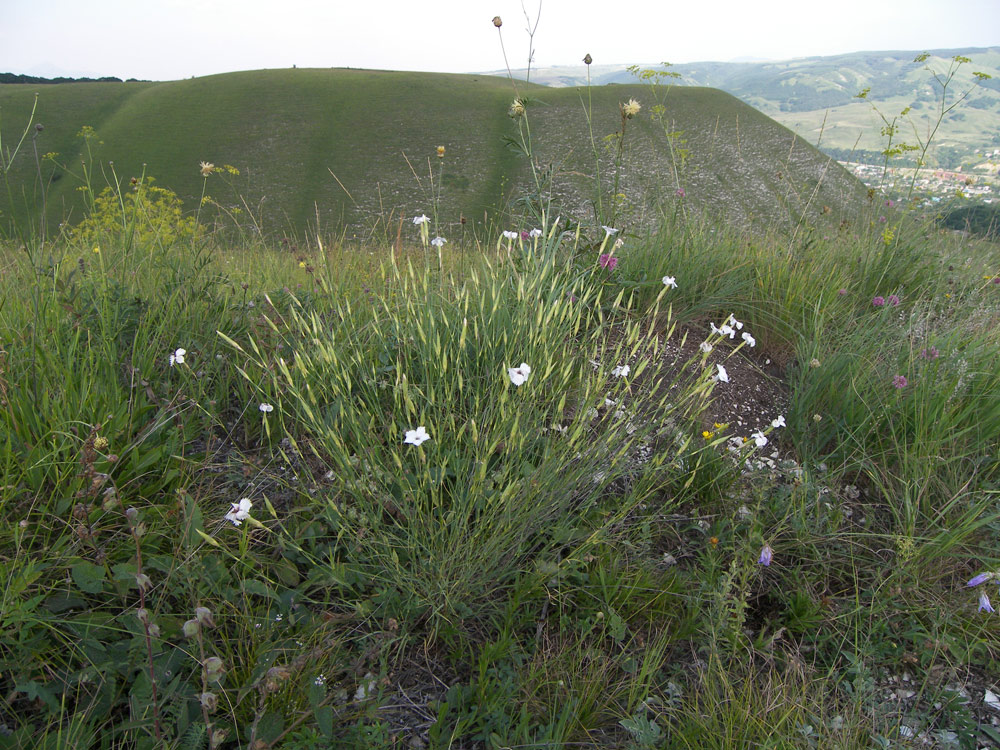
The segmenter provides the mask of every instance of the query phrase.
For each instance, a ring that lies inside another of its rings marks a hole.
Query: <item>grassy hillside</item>
[[[204,185],[197,166],[201,160],[238,167],[241,175],[228,181],[215,175],[205,187],[221,205],[251,210],[265,232],[301,231],[318,220],[324,228],[395,233],[400,217],[432,211],[430,169],[440,193],[440,220],[445,231],[456,231],[461,215],[479,223],[486,211],[508,208],[531,184],[527,161],[505,145],[505,137],[518,137],[517,122],[506,115],[514,93],[510,82],[497,77],[355,70],[295,69],[235,73],[167,83],[103,83],[53,85],[42,88],[35,120],[46,127],[36,138],[39,155],[57,151],[56,163],[43,162],[43,177],[48,183],[49,221],[78,220],[83,208],[79,165],[85,151],[80,128],[93,126],[98,191],[106,179],[124,182],[144,172],[180,194],[194,210]],[[839,219],[852,214],[859,184],[790,132],[724,92],[695,88],[670,91],[665,124],[674,131],[675,159],[687,154],[676,180],[664,127],[650,118],[653,102],[648,86],[592,88],[593,126],[606,192],[609,188],[614,155],[602,142],[620,126],[619,103],[635,96],[645,107],[630,126],[620,186],[626,223],[640,224],[672,201],[679,183],[689,205],[722,213],[732,220],[797,223],[801,217]],[[555,167],[551,189],[559,210],[583,219],[592,218],[594,154],[584,108],[587,90],[522,86],[538,165]],[[13,145],[27,120],[38,86],[6,85],[0,88],[0,125],[5,150]],[[28,142],[13,164],[9,176],[15,195],[16,217],[23,218],[40,205],[34,156]],[[447,148],[443,161],[435,156],[439,144]]]
[[[891,118],[910,105],[918,132],[925,133],[942,91],[925,68],[944,72],[956,54],[973,60],[962,68],[949,90],[953,97],[970,88],[975,70],[994,76],[981,84],[949,121],[936,150],[940,159],[951,160],[956,149],[963,154],[1000,146],[995,124],[1000,107],[1000,47],[935,50],[923,64],[913,60],[921,51],[872,51],[822,57],[808,57],[782,61],[742,63],[704,62],[676,65],[669,68],[682,76],[674,82],[682,86],[707,86],[725,90],[784,124],[812,144],[820,143],[831,148],[881,150],[885,146],[879,133],[882,123],[871,109],[872,102]],[[587,79],[584,65],[542,68],[532,71],[532,81],[551,86],[581,86]],[[636,80],[624,65],[594,66],[591,71],[593,84],[626,84]],[[854,97],[865,88],[872,89],[867,103]],[[907,127],[903,134],[910,137],[913,131]]]

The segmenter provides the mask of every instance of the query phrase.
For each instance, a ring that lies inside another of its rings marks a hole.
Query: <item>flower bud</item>
[[[137,617],[144,625],[148,625],[150,621],[149,617],[149,613],[147,609],[143,608],[139,608],[136,612]]]
[[[500,28],[502,25],[502,21],[500,16],[495,16],[492,22],[495,27]]]
[[[221,680],[225,670],[223,661],[218,657],[213,656],[206,659],[203,664],[205,675],[205,679],[209,681],[217,681]]]
[[[144,573],[137,573],[135,576],[136,583],[140,590],[144,591],[148,591],[152,587],[152,583],[150,578]]]
[[[130,507],[125,510],[125,515],[129,522],[134,523],[138,516],[138,510],[134,507]]]
[[[208,608],[203,606],[195,608],[195,617],[200,625],[207,627],[215,627],[215,624],[212,613]]]
[[[592,62],[592,58],[590,54],[588,52],[583,59],[584,63],[589,66]]]
[[[184,636],[188,638],[195,638],[200,632],[200,625],[197,619],[190,619],[185,621],[182,628]]]
[[[146,627],[147,632],[149,636],[155,638],[159,638],[161,634],[160,627],[155,623],[149,623]]]

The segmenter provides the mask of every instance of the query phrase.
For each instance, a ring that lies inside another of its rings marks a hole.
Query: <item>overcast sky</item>
[[[297,67],[350,67],[449,72],[477,72],[503,68],[503,59],[492,17],[503,17],[503,35],[511,67],[525,67],[528,51],[527,22],[518,0],[179,0],[0,0],[0,72],[168,80],[241,70]],[[841,0],[821,3],[814,0],[673,0],[543,0],[535,41],[537,66],[576,64],[588,52],[597,64],[716,61],[751,58],[774,59],[874,50],[917,50],[1000,45],[1000,0]],[[533,20],[538,11],[538,0],[524,0]]]

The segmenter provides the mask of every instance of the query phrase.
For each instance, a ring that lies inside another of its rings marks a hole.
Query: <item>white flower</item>
[[[250,509],[253,503],[247,498],[243,498],[237,503],[232,503],[230,511],[224,516],[225,520],[229,520],[236,526],[240,526],[242,522],[250,517]]]
[[[519,237],[519,233],[516,231],[504,230],[502,234],[506,239],[511,240],[517,239]]]
[[[538,228],[532,228],[534,229],[530,230],[529,235],[532,238],[536,238],[542,235],[542,230]]]
[[[273,411],[273,405],[266,403],[261,403],[258,408],[263,413],[269,413]]]
[[[741,335],[742,339],[751,347],[753,347],[756,345],[756,341],[754,337],[748,332],[743,332]]]
[[[182,348],[178,348],[170,355],[169,359],[169,363],[172,368],[176,364],[184,364],[185,360],[186,350]]]
[[[508,375],[512,384],[516,386],[522,385],[529,377],[531,370],[530,366],[526,363],[522,362],[520,366],[508,368]]]
[[[673,289],[677,289],[677,285],[675,277],[670,276],[664,276],[662,279],[663,284],[668,287]]]
[[[783,415],[779,415],[776,419],[772,420],[771,424],[773,428],[785,427],[786,425],[785,419]]]
[[[720,364],[717,364],[717,368],[718,372],[717,377],[719,381],[729,383],[729,377],[727,372],[724,366]]]
[[[413,218],[413,225],[420,225],[425,223],[429,221],[429,217],[423,214]]]
[[[440,247],[448,241],[441,237],[436,237],[429,243],[435,246]]]
[[[415,446],[419,446],[425,441],[431,439],[424,426],[419,426],[414,430],[408,430],[405,434],[404,444],[411,444]]]
[[[604,403],[605,407],[609,408],[615,405],[616,405],[616,401],[608,398],[605,398],[605,399]]]
[[[766,446],[768,442],[768,438],[764,435],[762,431],[759,430],[751,434],[751,438],[756,442],[757,447],[762,447]]]
[[[633,98],[630,98],[627,104],[622,106],[622,110],[627,119],[632,119],[640,111],[641,107],[640,103]]]
[[[702,352],[706,353],[710,353],[713,349],[712,345],[707,342],[708,341],[703,341],[699,347]]]
[[[726,321],[728,325],[733,326],[737,329],[742,329],[744,326],[744,324],[736,319],[733,315],[730,315],[727,321]]]
[[[603,228],[606,234],[606,238],[616,234],[619,230],[602,224],[602,230]]]
[[[724,324],[721,328],[717,328],[714,323],[710,323],[712,333],[720,335],[728,335],[731,340],[735,335],[735,331],[728,323]]]
[[[629,375],[630,371],[630,366],[626,364],[627,365],[622,366],[618,366],[613,369],[611,374],[615,377],[621,378]]]

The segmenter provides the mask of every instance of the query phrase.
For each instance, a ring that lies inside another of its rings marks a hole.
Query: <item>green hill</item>
[[[50,220],[79,220],[84,206],[78,177],[84,144],[78,134],[84,125],[95,128],[99,141],[92,141],[98,190],[113,174],[123,183],[145,171],[196,208],[203,184],[198,167],[200,161],[237,166],[240,177],[211,176],[206,189],[220,204],[252,211],[266,233],[304,230],[318,219],[324,229],[391,230],[402,217],[432,211],[428,172],[441,170],[440,218],[445,231],[455,231],[461,215],[478,222],[530,189],[528,162],[505,144],[505,137],[517,136],[516,122],[506,114],[514,94],[510,82],[498,77],[336,69],[294,69],[234,73],[173,82],[86,83],[0,86],[0,130],[5,151],[17,141],[39,90],[36,120],[45,127],[37,136],[38,155],[56,151],[67,172],[43,161]],[[668,126],[678,132],[673,145],[688,154],[679,177],[689,205],[741,222],[794,223],[803,217],[834,221],[852,215],[862,188],[851,176],[785,128],[724,92],[703,88],[675,88],[666,99]],[[646,85],[592,88],[594,129],[605,179],[611,174],[612,154],[601,142],[620,127],[619,103],[635,96],[645,107],[631,123],[621,185],[629,223],[649,222],[659,206],[674,200],[675,185],[669,146],[661,125],[649,117],[654,102]],[[552,192],[558,210],[586,219],[591,216],[594,161],[584,109],[585,89],[519,85],[529,102],[529,119],[538,165],[555,168]],[[38,182],[31,142],[27,142],[10,169],[16,213],[22,217],[38,205]],[[439,164],[435,149],[442,144],[448,151]]]

